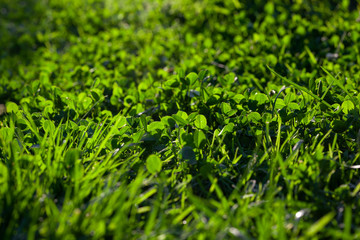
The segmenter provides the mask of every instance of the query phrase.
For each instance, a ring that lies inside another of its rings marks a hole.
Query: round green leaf
[[[177,114],[173,114],[172,116],[175,121],[176,121],[178,125],[183,125],[183,126],[188,124],[188,120],[187,122],[188,117],[187,113],[182,111],[178,111]]]
[[[200,114],[196,116],[194,123],[196,127],[200,129],[204,129],[207,125],[207,121],[205,116]]]
[[[192,85],[194,84],[198,77],[198,75],[196,73],[192,72],[190,73],[185,77],[189,80],[189,84]]]
[[[257,112],[252,112],[247,116],[248,118],[248,120],[256,123],[257,122],[260,120],[261,120],[261,115]]]
[[[170,79],[165,82],[164,83],[164,87],[168,89],[172,88],[176,88],[180,85],[178,81],[174,78],[172,79]]]
[[[85,110],[89,109],[92,104],[92,99],[89,97],[85,97],[82,101],[83,107]]]
[[[286,105],[283,99],[277,98],[276,100],[275,107],[276,111],[278,109],[281,109],[286,106]]]
[[[172,115],[172,116],[174,120],[175,120],[178,125],[183,126],[187,125],[189,123],[186,121],[181,117],[175,114]]]
[[[147,131],[150,132],[151,132],[155,131],[160,130],[160,131],[164,129],[164,124],[162,122],[156,121],[151,123],[147,126]]]
[[[195,145],[197,148],[201,148],[204,144],[206,140],[206,137],[203,131],[199,130],[196,130],[194,134],[194,141]]]
[[[95,101],[99,101],[100,99],[100,95],[101,97],[100,91],[96,89],[97,90],[93,89],[95,90],[91,90],[91,94]]]
[[[289,109],[294,110],[300,110],[299,104],[292,102],[290,102],[287,106]]]
[[[124,104],[126,107],[130,107],[130,106],[135,104],[136,102],[136,98],[134,96],[130,95],[126,96],[124,100]]]
[[[237,94],[231,99],[234,101],[239,104],[245,97],[245,96],[241,94]]]
[[[257,104],[260,105],[261,105],[267,102],[268,100],[267,96],[265,94],[261,93],[257,93],[254,97],[255,101],[257,101]]]
[[[157,156],[153,154],[149,156],[146,161],[146,166],[149,172],[153,174],[155,174],[161,171],[162,165],[161,159]]]
[[[172,117],[168,116],[165,116],[161,118],[161,122],[165,125],[163,126],[171,127],[175,126],[175,122],[176,123],[174,119]]]
[[[225,126],[223,128],[218,134],[217,136],[219,136],[226,133],[230,133],[233,132],[234,126],[235,126],[234,123],[230,123]]]
[[[185,77],[185,73],[184,69],[179,69],[177,70],[179,78],[184,78]]]
[[[207,70],[201,70],[198,76],[199,80],[202,81],[203,81],[206,76],[207,76],[208,72]]]
[[[188,118],[188,114],[186,112],[182,111],[179,111],[175,114],[181,117],[182,119],[187,120]]]
[[[223,84],[226,86],[232,84],[235,80],[236,76],[235,73],[232,72],[228,73],[228,74],[224,76],[224,79]]]
[[[227,115],[232,109],[229,103],[223,102],[221,104],[221,110],[223,114]]]
[[[13,112],[15,113],[18,112],[19,108],[18,108],[17,104],[16,104],[13,102],[7,102],[6,105],[6,111],[10,113]]]
[[[285,104],[287,105],[291,102],[295,100],[296,100],[296,96],[295,94],[290,92],[290,93],[287,94],[284,99]]]
[[[49,120],[45,120],[43,123],[43,129],[46,131],[51,133],[55,131],[56,128],[53,122]]]

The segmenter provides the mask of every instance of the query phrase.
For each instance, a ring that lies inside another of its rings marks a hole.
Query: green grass
[[[7,106],[0,118],[0,234],[3,239],[360,239],[360,179],[359,52],[360,46],[359,3],[355,1],[249,1],[127,0],[63,0],[23,1],[3,0],[0,4],[1,15],[0,28],[0,104]]]

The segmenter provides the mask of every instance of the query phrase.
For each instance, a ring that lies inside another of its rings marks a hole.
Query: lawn
[[[360,239],[360,63],[360,2],[351,0],[335,1],[297,0],[249,1],[229,0],[0,0],[0,237],[4,239]]]

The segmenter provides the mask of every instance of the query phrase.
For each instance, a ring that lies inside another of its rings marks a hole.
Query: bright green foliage
[[[196,1],[184,0],[1,0],[0,8],[0,239],[352,239],[360,239],[360,106],[360,47],[359,0],[332,1],[298,0],[251,1],[223,0]]]
[[[207,121],[205,116],[200,114],[196,116],[194,122],[194,124],[197,128],[202,129],[206,128],[207,124]]]
[[[160,172],[162,164],[161,160],[158,156],[154,155],[150,155],[147,159],[146,162],[146,166],[149,172],[154,174]]]

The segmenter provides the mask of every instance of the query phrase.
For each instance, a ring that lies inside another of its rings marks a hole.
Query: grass
[[[3,15],[0,24],[0,43],[5,46],[0,55],[0,99],[6,110],[0,117],[0,232],[3,239],[353,239],[360,238],[360,198],[359,148],[360,144],[359,89],[359,31],[357,1],[296,1],[257,1],[246,3],[238,1],[177,1],[157,0],[109,1],[95,0],[11,1],[3,0],[0,5]]]

